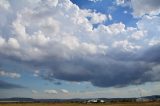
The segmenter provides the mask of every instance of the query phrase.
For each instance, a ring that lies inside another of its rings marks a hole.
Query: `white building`
[[[136,102],[148,102],[150,100],[146,98],[138,98],[137,97]]]
[[[96,99],[90,99],[92,100],[88,100],[87,103],[105,103],[105,101],[104,100]]]

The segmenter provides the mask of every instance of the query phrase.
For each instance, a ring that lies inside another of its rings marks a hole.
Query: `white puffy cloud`
[[[145,43],[144,41],[145,45],[147,43],[148,45],[152,45],[152,46],[156,44],[160,44],[158,43],[160,39],[159,35],[160,31],[159,23],[160,21],[160,17],[158,16],[150,16],[146,15],[145,17],[144,15],[140,21],[138,21],[137,25],[139,29],[141,29],[142,32],[143,30],[143,39],[144,37],[143,41],[145,38]]]
[[[106,15],[99,13],[92,13],[91,16],[91,23],[95,24],[104,22],[104,20],[105,22],[107,18]]]
[[[15,38],[9,38],[8,42],[8,46],[15,49],[17,49],[21,46],[19,44]]]
[[[64,93],[69,93],[69,91],[65,89],[62,89],[60,90]]]
[[[118,6],[127,7],[131,7],[131,3],[129,2],[132,0],[115,0],[117,1],[113,3],[116,4]]]
[[[122,23],[114,23],[114,24],[107,26],[103,25],[99,25],[97,29],[94,30],[99,32],[97,33],[102,33],[107,35],[105,36],[109,35],[107,36],[116,35],[117,35],[125,31],[125,25]]]
[[[3,77],[16,78],[20,78],[22,76],[18,73],[12,72],[0,71],[0,76]]]
[[[141,20],[137,22],[137,24],[138,28],[145,31],[146,33],[147,31],[147,35],[149,35],[152,37],[157,37],[159,32],[160,32],[159,21],[160,23],[160,17],[158,16],[151,16],[145,15],[147,16],[143,16]],[[154,33],[154,36],[152,36],[150,35],[152,34]]]
[[[47,94],[54,94],[63,93],[68,94],[70,92],[68,90],[64,89],[57,90],[53,89],[48,89],[50,90],[45,90],[43,91]]]
[[[56,7],[58,3],[58,0],[47,0],[47,2],[45,2],[45,0],[42,1],[47,5],[52,6],[50,7],[55,6]]]
[[[146,32],[140,31],[136,31],[138,32],[134,32],[131,36],[132,39],[137,40],[138,40],[144,37],[145,33]]]
[[[133,15],[136,17],[140,17],[146,14],[153,15],[158,15],[160,12],[160,1],[158,0],[153,0],[155,1],[151,0],[131,0],[131,2],[133,10]]]
[[[113,47],[121,49],[123,51],[127,51],[131,52],[141,48],[140,46],[136,45],[135,45],[131,43],[126,40],[122,40],[124,41],[116,41],[113,43]]]
[[[72,55],[76,53],[76,51],[81,52],[80,55],[87,54],[103,53],[106,52],[106,46],[105,48],[94,43],[92,43],[89,36],[92,31],[92,24],[99,23],[101,23],[106,20],[106,16],[104,14],[98,13],[93,12],[89,10],[80,10],[77,6],[73,4],[69,1],[68,0],[62,1],[61,0],[57,1],[47,0],[49,1],[39,1],[40,6],[39,4],[35,9],[35,5],[33,8],[25,8],[17,12],[16,17],[17,18],[10,23],[12,25],[12,29],[9,28],[8,30],[12,30],[13,34],[8,41],[5,37],[1,37],[1,42],[0,47],[4,50],[0,52],[7,54],[9,56],[17,56],[15,57],[20,58],[23,60],[36,60],[34,59],[41,60],[43,59],[47,56],[53,56],[65,58],[69,58]],[[88,20],[87,17],[91,17],[91,20]],[[10,48],[11,49],[13,50],[9,52]],[[47,15],[43,15],[42,17],[42,13]],[[86,40],[90,40],[91,41],[86,41]],[[52,12],[50,8],[52,8]],[[46,14],[48,12],[50,14]],[[83,34],[82,36],[82,32],[84,32]],[[53,49],[57,49],[56,51]],[[52,4],[53,1],[53,6]],[[70,26],[68,27],[65,26]]]
[[[39,92],[36,90],[32,90],[30,91],[34,94],[37,94]]]
[[[10,2],[9,4],[8,0],[0,0],[0,9],[3,9],[8,10],[10,7]]]
[[[51,90],[45,90],[44,92],[48,94],[55,94],[59,93],[55,90],[53,89]]]
[[[152,46],[157,45],[159,45],[160,44],[160,40],[158,39],[153,39],[149,41],[148,45]]]
[[[125,0],[116,0],[117,5],[121,5],[125,3]]]
[[[158,0],[153,0],[155,1],[151,0],[116,0],[115,4],[119,6],[126,7],[126,6],[133,9],[133,13],[132,14],[135,18],[139,18],[145,15],[150,15],[150,16],[154,15],[158,15],[160,12],[160,1]],[[126,11],[123,12],[126,13]]]

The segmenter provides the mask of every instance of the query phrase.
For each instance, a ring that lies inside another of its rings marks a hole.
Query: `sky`
[[[98,98],[103,97],[107,98],[126,97],[137,97],[151,95],[160,95],[160,34],[160,0],[33,0],[5,0],[0,0],[0,98],[21,97],[48,99],[53,99],[57,98],[61,99],[80,98]]]

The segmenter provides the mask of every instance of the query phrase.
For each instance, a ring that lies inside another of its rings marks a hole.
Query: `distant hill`
[[[152,99],[150,100],[159,99],[160,99],[160,95],[153,95],[151,96],[146,96],[142,98]]]
[[[2,98],[1,97],[0,102],[83,102],[93,99],[103,100],[107,102],[118,101],[122,102],[125,101],[123,102],[127,101],[129,102],[130,101],[134,101],[137,99],[135,98],[92,98],[82,99],[78,98],[74,99],[40,99],[26,98],[15,97],[13,98]],[[160,95],[154,95],[150,96],[146,96],[140,98],[145,98],[151,100],[160,100]]]
[[[34,101],[36,99],[29,98],[25,98],[15,97],[13,98],[1,98],[0,101],[19,101],[24,102],[22,101],[29,102]]]

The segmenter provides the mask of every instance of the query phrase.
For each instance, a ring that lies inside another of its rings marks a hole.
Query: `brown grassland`
[[[160,106],[160,102],[150,102],[146,103],[113,103],[99,104],[87,104],[73,103],[6,103],[0,104],[0,106]]]

